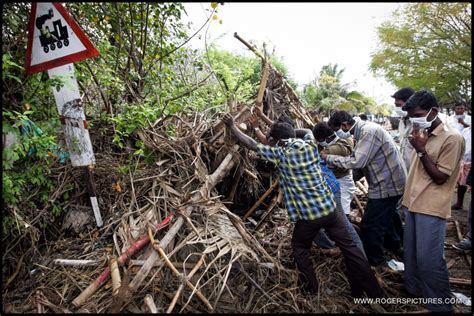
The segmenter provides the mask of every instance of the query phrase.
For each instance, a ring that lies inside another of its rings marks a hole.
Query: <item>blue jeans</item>
[[[444,253],[444,247],[446,228],[446,220],[441,218],[418,213],[414,213],[407,210],[405,212],[405,222],[404,239],[405,243],[404,252],[404,261],[405,267],[404,278],[406,290],[412,294],[426,298],[433,298],[445,300],[451,298],[451,293],[449,281],[449,274],[446,263]],[[427,304],[426,307],[433,312],[448,312],[452,311],[452,306],[448,301],[443,304]]]
[[[396,250],[401,248],[401,239],[395,228],[394,219],[398,214],[397,209],[397,203],[401,196],[402,195],[379,199],[368,199],[368,203],[361,222],[361,237],[369,263],[373,266],[378,266],[386,261],[383,255],[383,248],[384,244],[387,249]]]

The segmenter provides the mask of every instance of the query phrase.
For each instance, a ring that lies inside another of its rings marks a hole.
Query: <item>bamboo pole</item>
[[[71,302],[77,307],[84,303],[88,298],[92,295],[107,281],[110,276],[110,269],[108,266],[100,276],[92,283],[77,297]],[[118,262],[123,265],[129,258],[145,246],[149,241],[148,235],[143,237],[129,248],[119,257]],[[168,225],[172,218],[173,218],[174,214],[171,214],[160,223],[155,226],[158,231]]]
[[[270,187],[259,199],[247,212],[244,216],[243,219],[244,221],[253,214],[253,213],[258,207],[273,190],[277,187],[278,183],[278,179],[276,179],[272,184]]]

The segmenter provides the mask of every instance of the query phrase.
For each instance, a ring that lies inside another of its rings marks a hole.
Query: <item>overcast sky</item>
[[[397,89],[382,77],[374,78],[368,68],[371,53],[377,46],[376,28],[384,21],[392,19],[392,12],[402,4],[396,3],[235,3],[226,3],[218,6],[217,16],[223,23],[213,20],[208,30],[208,42],[213,42],[223,49],[247,56],[254,55],[232,35],[236,32],[246,41],[265,42],[269,53],[275,48],[276,54],[281,57],[288,68],[291,77],[301,86],[314,79],[323,65],[337,63],[339,69],[345,68],[342,83],[353,83],[351,89],[357,90],[375,98],[376,102],[392,104],[394,99],[390,97]],[[188,16],[183,17],[185,23],[192,22],[192,31],[197,29],[203,24],[210,12],[210,3],[184,3]],[[202,39],[194,38],[189,42],[193,48],[205,49],[204,36],[206,28],[201,31]]]

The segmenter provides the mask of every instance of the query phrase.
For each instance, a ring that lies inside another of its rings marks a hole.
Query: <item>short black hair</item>
[[[289,123],[283,122],[275,122],[271,127],[269,134],[272,137],[277,141],[281,139],[295,138],[295,131],[293,127]]]
[[[349,124],[353,124],[356,122],[355,121],[351,115],[348,112],[344,111],[340,110],[342,111],[337,111],[332,114],[328,121],[328,124],[330,127],[335,126],[339,126],[344,122],[348,122]]]
[[[453,109],[456,107],[461,106],[463,106],[465,109],[466,107],[466,106],[464,102],[462,101],[458,101],[454,104]]]
[[[280,115],[276,121],[277,122],[282,123],[286,123],[290,124],[294,129],[295,125],[292,119],[286,115],[285,114],[281,114],[283,115]]]
[[[429,110],[434,107],[438,107],[438,103],[436,98],[432,92],[425,90],[421,90],[412,95],[406,102],[404,106],[403,105],[402,110],[407,111],[412,109],[418,107],[425,110]]]
[[[395,92],[391,97],[395,99],[401,100],[404,102],[406,102],[415,92],[415,90],[409,87],[405,87]]]
[[[314,126],[312,131],[314,136],[316,139],[321,138],[326,138],[334,134],[334,132],[330,127],[327,122],[319,122]]]
[[[366,121],[368,119],[366,114],[365,113],[361,113],[358,115],[362,120]]]

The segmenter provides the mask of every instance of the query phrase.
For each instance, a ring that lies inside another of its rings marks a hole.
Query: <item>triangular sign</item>
[[[60,3],[53,2],[41,3],[32,3],[32,9],[29,24],[28,43],[26,55],[26,75],[28,75],[82,60],[91,57],[98,56],[99,52],[90,41],[82,30]]]

